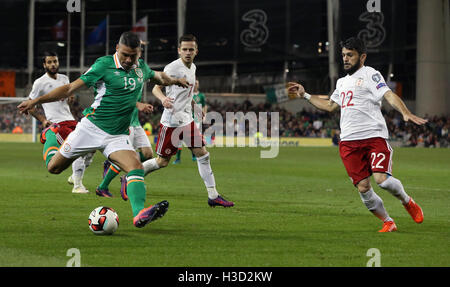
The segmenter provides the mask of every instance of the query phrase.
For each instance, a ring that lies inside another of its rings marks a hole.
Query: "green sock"
[[[43,158],[45,162],[46,166],[48,166],[48,164],[53,156],[55,155],[58,150],[59,146],[60,146],[57,141],[56,134],[50,129],[49,128],[45,134],[46,141],[44,145],[43,152]]]
[[[180,148],[177,152],[176,156],[176,160],[180,160],[181,156],[181,150]]]
[[[140,161],[143,162],[147,160],[147,159],[141,151],[139,151]]]
[[[136,169],[131,171],[127,174],[127,194],[129,198],[133,213],[134,218],[144,207],[145,200],[146,194],[146,189],[144,181],[144,170],[140,169]]]
[[[117,167],[111,164],[111,165],[102,181],[98,187],[98,188],[103,190],[108,189],[109,185],[114,178],[120,173],[120,169]]]

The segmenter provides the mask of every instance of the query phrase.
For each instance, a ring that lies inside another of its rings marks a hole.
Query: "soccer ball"
[[[89,221],[89,227],[92,232],[97,235],[110,235],[114,233],[117,229],[119,225],[119,219],[118,215],[115,210],[109,207],[101,206],[96,208],[90,213],[88,223]]]

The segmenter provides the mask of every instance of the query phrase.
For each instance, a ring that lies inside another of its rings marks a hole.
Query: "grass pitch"
[[[168,213],[161,219],[139,230],[133,226],[130,204],[120,198],[118,176],[109,187],[115,198],[101,198],[95,195],[95,187],[101,182],[103,155],[97,152],[93,163],[85,172],[84,184],[90,190],[90,194],[72,194],[66,178],[72,173],[70,168],[59,175],[51,175],[46,171],[42,157],[42,145],[29,143],[0,143],[0,266],[64,266],[72,258],[66,254],[70,248],[77,248],[80,252],[81,266],[242,266],[349,266],[364,267],[371,258],[366,252],[372,247],[380,251],[380,266],[450,266],[450,149],[395,148],[393,172],[403,183],[407,192],[423,207],[425,219],[422,224],[414,223],[399,201],[373,183],[374,189],[383,199],[390,216],[396,220],[398,232],[380,235],[381,222],[366,209],[347,175],[339,157],[337,148],[281,148],[277,158],[261,160],[258,148],[210,148],[211,162],[219,192],[237,204],[232,208],[210,208],[207,204],[207,193],[198,172],[196,163],[191,161],[189,149],[182,150],[182,164],[169,166],[146,177],[147,204],[168,200],[170,204]],[[88,229],[88,216],[94,208],[102,205],[114,208],[119,213],[120,223],[118,231],[113,236],[96,236]]]

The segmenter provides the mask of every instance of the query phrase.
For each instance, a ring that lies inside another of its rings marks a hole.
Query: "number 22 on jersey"
[[[341,93],[342,100],[341,107],[342,108],[344,108],[350,106],[354,106],[354,103],[352,103],[353,96],[353,92],[350,90],[346,92],[348,93],[342,92]]]

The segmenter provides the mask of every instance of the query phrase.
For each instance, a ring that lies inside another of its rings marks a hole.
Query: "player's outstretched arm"
[[[38,111],[35,106],[32,109],[28,111],[30,115],[31,115],[35,118],[42,123],[43,127],[47,127],[51,125],[53,123],[49,121],[48,121],[44,115],[39,112]]]
[[[143,112],[148,114],[149,113],[153,112],[154,108],[152,105],[147,103],[138,102],[137,101],[136,106],[138,110],[138,111]]]
[[[157,85],[155,85],[152,91],[153,95],[160,100],[162,104],[165,108],[169,108],[169,109],[173,107],[173,99],[166,97],[162,91],[161,86]]]
[[[151,78],[150,82],[159,85],[163,86],[176,85],[184,88],[188,88],[189,84],[185,78],[173,78],[169,76],[164,72],[155,72],[155,74],[153,78]]]
[[[289,82],[288,85],[288,92],[290,93],[294,93],[300,98],[304,98],[308,100],[311,104],[317,108],[325,111],[332,112],[336,110],[339,106],[339,105],[334,102],[330,100],[328,100],[328,96],[322,95],[311,95],[307,93],[302,85],[294,82]]]
[[[411,113],[402,100],[394,93],[390,90],[384,94],[384,97],[392,107],[402,114],[403,118],[406,122],[410,121],[418,125],[422,125],[428,122],[428,120],[426,119],[421,118]]]
[[[56,88],[49,93],[41,97],[24,101],[20,104],[17,107],[22,114],[27,114],[35,105],[44,103],[53,102],[66,98],[70,97],[74,92],[81,88],[85,86],[83,80],[78,79],[73,82]]]

